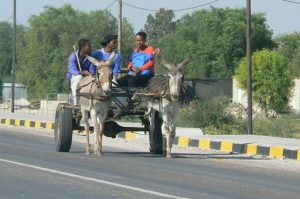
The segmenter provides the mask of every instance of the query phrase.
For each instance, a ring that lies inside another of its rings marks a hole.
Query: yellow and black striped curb
[[[271,157],[276,158],[286,158],[291,159],[300,160],[300,149],[293,150],[291,149],[287,149],[281,146],[262,146],[257,144],[241,143],[235,143],[231,141],[215,141],[208,139],[191,139],[188,137],[182,136],[179,137],[175,137],[174,144],[175,144],[182,147],[196,147],[203,150],[217,150],[231,153],[235,153],[251,155],[262,155]]]
[[[300,149],[293,150],[291,149],[287,149],[281,146],[261,146],[256,144],[242,143],[235,143],[231,141],[215,141],[208,139],[191,139],[185,136],[178,136],[180,137],[175,137],[174,144],[183,147],[196,147],[203,150],[217,150],[226,152],[231,153],[235,153],[253,155],[261,155],[268,156],[276,158],[286,158],[291,159],[300,160]],[[45,121],[47,122],[36,120],[20,119],[0,118],[0,124],[4,124],[8,126],[12,125],[13,126],[19,126],[39,128],[54,129],[54,123],[51,121]],[[136,134],[131,131],[126,131],[118,134],[116,138],[123,138],[129,141],[136,139]]]
[[[54,123],[51,121],[45,121],[47,122],[37,120],[21,119],[20,119],[1,118],[0,119],[0,124],[4,124],[8,126],[19,126],[28,127],[39,128],[54,129]],[[132,140],[136,139],[136,135],[134,132],[130,131],[125,131],[127,132],[122,132],[117,135],[117,138],[123,138],[129,141]]]
[[[19,126],[30,127],[39,128],[54,129],[54,123],[51,121],[45,121],[47,122],[37,120],[21,119],[16,119],[4,118],[0,118],[0,124],[4,124],[10,126]]]
[[[117,138],[123,138],[127,140],[128,141],[136,139],[136,133],[135,133],[131,131],[124,131],[126,132],[121,132],[117,134]]]

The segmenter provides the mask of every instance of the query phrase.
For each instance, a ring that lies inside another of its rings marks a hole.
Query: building
[[[22,84],[16,83],[15,86],[15,99],[27,99],[27,88]],[[11,99],[11,90],[12,84],[10,83],[3,83],[2,86],[2,100],[6,101],[7,100]]]

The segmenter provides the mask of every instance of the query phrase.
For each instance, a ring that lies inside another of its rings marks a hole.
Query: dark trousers
[[[146,87],[148,83],[148,81],[155,75],[151,74],[149,75],[139,75],[135,76],[127,75],[117,80],[117,81],[120,86],[129,87]]]

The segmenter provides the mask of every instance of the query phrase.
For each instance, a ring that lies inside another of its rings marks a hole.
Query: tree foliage
[[[3,94],[2,96],[3,92],[2,94],[3,88],[3,83],[1,75],[0,77],[0,102],[3,98]]]
[[[245,35],[246,26],[245,9],[215,8],[210,8],[212,9],[193,12],[191,15],[188,14],[183,17],[177,22],[175,32],[167,35],[159,39],[159,45],[162,50],[162,54],[167,60],[171,60],[174,62],[178,62],[184,58],[187,54],[193,55],[193,60],[186,68],[185,73],[187,76],[198,77],[230,77],[234,74],[234,70],[241,58],[245,56],[246,50],[246,33]],[[252,43],[254,51],[264,48],[272,48],[274,45],[272,41],[272,32],[267,25],[265,17],[263,14],[253,14],[252,19],[253,34],[252,35]]]
[[[0,58],[1,56],[0,63],[0,75],[2,78],[2,80],[9,81],[10,75],[11,77],[12,61],[12,24],[7,22],[0,22]],[[17,29],[16,42],[17,53],[21,52],[19,51],[22,47],[24,44],[24,35],[26,28],[22,25],[17,25]]]
[[[294,33],[281,35],[274,39],[278,47],[278,51],[288,59],[289,65],[290,63],[293,69],[293,73],[295,77],[300,77],[300,32],[296,32]]]
[[[65,82],[65,74],[67,71],[67,67],[69,54],[73,51],[72,45],[77,43],[80,38],[86,38],[90,39],[94,50],[99,49],[101,41],[106,34],[115,34],[117,29],[117,21],[113,15],[106,11],[99,10],[87,13],[73,9],[70,5],[65,5],[59,8],[49,7],[45,7],[45,11],[36,16],[32,16],[29,21],[30,25],[25,36],[26,40],[26,44],[21,53],[19,67],[17,73],[17,79],[26,85],[31,98],[39,98],[43,97],[48,93],[56,93],[63,92],[67,90]],[[123,25],[124,29],[124,41],[132,40],[133,34],[133,29],[125,20]],[[122,46],[124,50],[122,53],[126,54],[126,52],[131,51],[131,44]]]
[[[289,99],[291,95],[291,91],[294,85],[291,67],[287,64],[288,62],[286,58],[276,51],[264,50],[255,52],[252,56],[252,79],[253,99],[262,109],[266,111],[267,107],[279,112],[285,111],[288,107]],[[243,89],[247,89],[247,61],[245,57],[240,63],[239,67],[236,74],[239,83]]]
[[[158,12],[156,12],[154,16],[152,14],[148,14],[146,23],[144,27],[146,32],[148,33],[148,39],[150,43],[156,43],[158,38],[174,32],[176,27],[176,22],[174,21],[175,15],[174,11],[170,10],[167,10],[163,8],[160,8]]]

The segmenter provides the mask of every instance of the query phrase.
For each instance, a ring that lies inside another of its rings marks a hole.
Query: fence
[[[201,100],[205,100],[213,98],[219,96],[226,96],[230,98],[232,98],[232,78],[192,78],[186,80],[192,87],[193,91],[193,95],[195,99]]]

